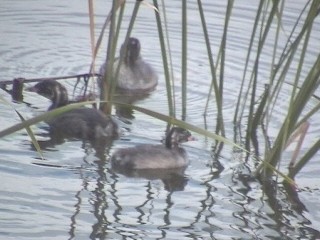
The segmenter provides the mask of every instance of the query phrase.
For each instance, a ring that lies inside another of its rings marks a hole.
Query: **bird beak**
[[[193,136],[189,136],[187,140],[190,141],[196,141],[197,139]]]

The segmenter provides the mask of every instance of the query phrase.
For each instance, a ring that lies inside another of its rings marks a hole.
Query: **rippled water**
[[[24,130],[0,140],[0,239],[118,239],[122,237],[126,239],[286,239],[310,239],[319,237],[320,225],[320,194],[318,154],[297,177],[299,197],[307,210],[301,212],[289,201],[284,191],[279,191],[278,198],[274,199],[263,194],[263,188],[257,180],[250,178],[250,169],[241,161],[244,156],[226,145],[219,157],[212,153],[213,142],[197,135],[198,141],[185,144],[191,163],[184,173],[160,174],[134,178],[115,173],[110,169],[109,156],[116,148],[143,143],[159,143],[166,128],[165,123],[136,112],[122,124],[126,130],[123,137],[105,150],[105,156],[96,155],[94,150],[78,141],[70,141],[44,150],[45,160],[41,160],[36,152],[32,149],[29,137]],[[33,78],[70,75],[88,72],[91,60],[87,3],[83,1],[2,0],[0,8],[1,23],[0,60],[0,82],[18,77]],[[242,73],[245,58],[256,7],[251,1],[236,1],[230,24],[229,43],[226,50],[225,89],[224,109],[227,134],[231,139],[233,135],[233,112]],[[201,127],[206,126],[202,115],[211,78],[204,42],[202,36],[196,3],[189,2],[188,47],[188,98],[187,121]],[[138,105],[167,114],[167,106],[165,84],[153,11],[145,6],[141,6],[133,34],[141,40],[143,57],[151,62],[159,73],[160,81],[158,89],[147,98],[139,101]],[[180,47],[181,41],[180,18],[180,0],[166,2],[170,41],[173,57],[173,65],[177,88],[177,112],[180,113]],[[224,23],[225,2],[203,1],[214,54],[218,51]],[[11,103],[26,119],[46,110],[49,104],[48,100],[31,93],[24,93],[24,103]],[[1,130],[20,121],[10,106],[1,103],[0,110]],[[302,7],[299,0],[287,2],[283,26],[290,29],[296,16]],[[110,8],[109,2],[100,0],[95,2],[96,24],[100,29]],[[320,30],[318,22],[310,42],[310,64],[319,53]],[[320,127],[317,118],[313,118],[305,144],[311,143],[319,138]],[[271,132],[277,133],[284,105],[275,107],[276,120],[270,125]],[[46,125],[42,122],[33,128],[38,140],[47,140]],[[206,121],[210,130],[215,128],[215,106],[212,100]],[[270,68],[266,63],[261,69],[261,92]],[[133,5],[130,1],[126,8],[124,28],[128,22]],[[266,61],[271,54],[272,40],[265,50]],[[105,60],[104,47],[98,58],[98,66]],[[3,98],[10,102],[12,98],[0,89]],[[284,100],[288,99],[290,89],[282,95]],[[73,83],[65,82],[71,92]]]

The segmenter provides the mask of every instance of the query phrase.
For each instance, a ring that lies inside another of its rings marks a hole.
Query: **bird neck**
[[[120,53],[121,58],[122,57],[125,64],[130,67],[134,66],[137,61],[137,60],[141,58],[140,53],[140,47],[126,46],[122,46]]]
[[[124,61],[125,65],[126,65],[131,68],[134,68],[135,67],[138,60],[139,59],[141,58],[139,54],[139,56],[132,55],[128,54],[130,55],[126,55],[124,59]]]
[[[62,107],[68,104],[68,94],[66,89],[56,86],[53,90],[52,100],[52,104],[49,108],[49,110],[52,110],[56,108]]]
[[[172,134],[170,134],[166,137],[165,142],[165,144],[166,148],[170,149],[178,147],[179,144],[177,142]]]

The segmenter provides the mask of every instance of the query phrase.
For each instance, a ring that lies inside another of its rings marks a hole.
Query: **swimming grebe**
[[[114,137],[118,137],[118,127],[114,120],[109,116],[107,116],[97,109],[81,107],[61,114],[47,121],[50,127],[50,132],[65,138],[76,138],[86,140],[95,140],[103,138]],[[48,110],[52,110],[69,104],[67,91],[65,87],[56,81],[52,80],[46,80],[41,82],[40,82],[27,90],[37,93],[51,100],[52,104]]]
[[[127,93],[148,93],[154,90],[158,83],[158,78],[157,74],[150,64],[144,61],[141,56],[140,52],[141,48],[140,41],[136,38],[129,38],[126,46],[123,42],[120,51],[120,57],[115,60],[113,67],[113,73],[116,74],[117,68],[120,62],[120,58],[123,58],[117,79],[117,88],[121,91]],[[104,76],[106,69],[106,62],[100,67],[100,75]]]
[[[186,142],[194,139],[189,131],[179,127],[173,127],[169,132],[165,140],[165,145],[152,145],[146,144],[135,146],[137,147],[120,149],[115,152],[111,158],[111,163],[113,168],[126,171],[132,169],[132,170],[151,169],[160,169],[179,168],[183,168],[187,166],[189,162],[187,155],[185,150],[178,145],[181,143]]]

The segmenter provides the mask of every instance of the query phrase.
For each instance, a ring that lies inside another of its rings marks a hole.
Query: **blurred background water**
[[[262,187],[257,180],[250,177],[250,169],[243,161],[243,155],[227,145],[218,157],[212,152],[213,141],[196,135],[198,141],[185,144],[191,163],[184,173],[144,178],[138,177],[134,178],[115,173],[110,169],[109,156],[116,148],[144,143],[160,143],[166,128],[165,123],[134,111],[130,116],[122,116],[124,135],[105,150],[103,155],[97,155],[94,150],[78,141],[69,141],[49,148],[44,151],[45,160],[41,160],[32,147],[30,139],[24,130],[0,139],[0,239],[7,239],[157,239],[309,239],[320,237],[320,190],[318,154],[296,178],[299,189],[299,197],[306,210],[301,213],[295,209],[279,185],[279,198],[274,201],[263,194]],[[87,1],[2,0],[0,7],[0,74],[0,81],[11,80],[18,77],[31,78],[63,76],[89,72],[91,53],[88,10]],[[213,97],[205,120],[203,114],[211,80],[211,76],[196,3],[189,1],[188,6],[188,91],[187,122],[214,131],[216,111]],[[253,22],[258,3],[243,0],[236,1],[231,19],[226,52],[225,87],[223,111],[225,115],[227,137],[232,139],[234,132],[232,119],[241,79]],[[159,75],[159,85],[154,93],[135,104],[166,114],[168,113],[165,85],[159,42],[153,9],[141,5],[132,36],[139,38],[142,46],[142,56],[153,65]],[[176,86],[177,117],[181,115],[180,85],[181,77],[181,0],[166,1],[169,34]],[[226,3],[217,1],[203,1],[214,55],[216,56],[223,30]],[[24,93],[24,103],[11,103],[25,118],[32,117],[47,110],[49,101],[33,93]],[[284,29],[291,29],[305,2],[291,0],[286,3],[284,15]],[[10,106],[2,103],[0,107],[1,130],[21,121]],[[111,7],[110,1],[95,0],[96,26],[100,30]],[[268,65],[273,41],[264,49],[265,63],[258,74],[261,80],[260,93],[268,80],[271,66]],[[311,64],[320,52],[320,23],[311,35],[309,58]],[[319,138],[320,126],[317,115],[310,123],[309,133],[304,143],[305,147]],[[275,106],[276,118],[270,125],[271,132],[277,133],[280,121],[283,117],[282,106]],[[120,39],[124,39],[134,1],[128,1]],[[38,140],[48,139],[45,122],[32,127]],[[97,70],[105,59],[106,37],[97,59]],[[10,102],[12,97],[0,89],[1,97]],[[288,99],[290,88],[289,84],[286,92],[281,93],[284,100]],[[63,82],[71,93],[74,82]],[[285,43],[286,35],[280,37],[280,46]]]

